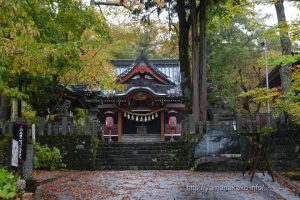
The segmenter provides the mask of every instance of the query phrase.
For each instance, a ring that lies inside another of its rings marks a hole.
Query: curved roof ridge
[[[144,61],[145,64],[149,67],[150,67],[157,73],[161,76],[169,81],[169,82],[174,84],[174,82],[169,79],[168,76],[167,76],[163,73],[148,59],[146,54],[142,51],[138,58],[123,72],[118,76],[118,78],[119,80],[125,76],[127,74],[136,66],[143,61]]]

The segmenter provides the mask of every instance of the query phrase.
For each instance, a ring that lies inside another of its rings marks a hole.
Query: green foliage
[[[96,157],[97,159],[97,154],[99,146],[101,143],[101,141],[97,135],[93,135],[91,139],[92,148],[93,156],[93,164],[95,167]]]
[[[52,149],[46,146],[41,145],[38,143],[37,142],[34,146],[34,168],[39,169],[46,169],[53,170],[59,168],[65,167],[65,165],[62,161],[62,156],[59,150],[60,149],[54,148],[56,147],[52,148]]]
[[[37,120],[36,111],[31,108],[33,107],[28,104],[24,102],[22,105],[23,110],[22,111],[22,115],[25,121],[29,123],[37,123]]]
[[[226,25],[222,23],[222,20],[215,20],[214,27],[208,30],[208,47],[209,51],[208,64],[208,78],[212,81],[213,89],[211,99],[213,100],[214,96],[221,96],[235,108],[239,105],[235,98],[242,90],[240,86],[241,83],[239,70],[243,76],[243,84],[249,88],[253,88],[258,84],[257,75],[253,70],[253,66],[257,66],[257,61],[261,53],[256,50],[259,49],[256,39],[260,36],[259,28],[261,25],[254,17],[246,14],[242,14],[232,15]]]
[[[270,56],[268,60],[268,65],[273,66],[281,65],[282,66],[289,66],[294,63],[298,61],[299,59],[300,61],[300,55],[296,55],[298,54],[294,55],[280,55]],[[261,60],[261,61],[258,62],[263,65],[265,64],[265,60]]]
[[[136,58],[143,50],[151,58],[178,58],[177,34],[174,30],[170,30],[165,22],[147,24],[141,22],[137,16],[133,16],[131,22],[120,22],[117,24],[111,24],[110,27],[111,31],[110,35],[113,40],[108,49],[110,54],[115,58],[121,59]],[[117,8],[109,8],[105,13],[106,16],[111,17],[116,17],[114,16],[121,17],[125,16],[123,12],[116,13],[108,12]]]
[[[47,108],[55,107],[60,98],[59,97],[62,92],[57,87],[58,82],[67,85],[85,82],[90,82],[92,87],[100,85],[101,88],[115,88],[113,68],[108,60],[109,56],[105,51],[105,47],[110,40],[109,33],[109,29],[104,19],[97,11],[94,7],[85,6],[81,1],[69,0],[57,0],[59,1],[45,0],[40,1],[32,0],[25,1],[1,1],[0,12],[0,94],[24,100],[36,111],[38,116],[45,116]],[[22,91],[18,88],[21,83]],[[103,74],[109,74],[104,77]]]
[[[12,199],[16,196],[18,192],[18,188],[16,183],[19,178],[19,176],[14,175],[5,169],[3,168],[1,168],[0,171],[0,199]]]
[[[291,87],[288,93],[284,95],[283,95],[276,101],[275,108],[275,117],[279,117],[282,112],[286,112],[287,113],[291,116],[291,120],[296,124],[300,124],[300,97],[299,93],[300,89],[300,65],[296,66],[295,65],[292,76],[293,82]]]
[[[276,98],[279,96],[279,92],[274,88],[270,89],[264,88],[255,88],[251,90],[250,90],[247,92],[243,92],[237,97],[240,98],[245,99],[245,98],[249,99],[250,102],[258,104],[259,103],[264,103],[267,101],[271,102]]]
[[[275,132],[277,129],[276,127],[267,126],[263,126],[265,127],[262,127],[260,131],[262,135],[263,136],[267,136]]]
[[[74,111],[74,121],[75,123],[80,125],[83,126],[85,122],[85,117],[87,116],[88,112],[86,109],[76,108]]]
[[[10,140],[11,142],[11,137],[7,136],[1,136],[0,139],[0,157],[2,156],[6,156],[8,152],[9,144]]]

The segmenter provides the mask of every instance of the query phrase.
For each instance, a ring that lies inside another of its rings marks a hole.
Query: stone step
[[[186,161],[169,161],[159,162],[145,161],[127,162],[108,162],[100,161],[102,162],[97,162],[95,163],[97,167],[102,166],[172,166],[187,166],[188,164],[188,162]]]
[[[122,149],[99,149],[98,153],[100,154],[98,155],[105,154],[112,154],[116,155],[123,154],[131,154],[135,155],[142,154],[157,154],[174,153],[178,153],[186,151],[183,149],[124,149],[120,148]]]
[[[115,162],[107,161],[96,161],[96,165],[99,166],[104,166],[108,165],[115,166],[133,166],[131,165],[140,166],[169,166],[167,165],[174,166],[186,166],[188,162],[186,161],[160,161],[146,160],[142,160],[128,161],[120,160]]]
[[[184,147],[155,147],[157,148],[151,147],[138,147],[140,148],[132,147],[113,147],[100,147],[98,150],[102,152],[111,152],[118,151],[116,152],[123,151],[130,151],[134,152],[145,151],[152,151],[159,152],[159,151],[163,152],[168,151],[170,152],[171,150],[174,151],[185,151],[186,148]]]
[[[161,169],[187,169],[188,165],[187,156],[187,151],[185,145],[182,141],[175,142],[167,142],[135,143],[102,143],[97,153],[97,157],[95,163],[95,169],[112,170],[120,170],[141,169],[145,170],[146,169],[150,170]]]
[[[138,148],[130,147],[131,148],[123,147],[125,148],[117,147],[110,148],[108,147],[103,147],[105,148],[100,147],[99,150],[100,151],[121,151],[119,150],[128,151],[172,151],[170,150],[179,151],[183,151],[187,148],[181,147],[167,147],[169,148],[165,147],[155,147],[157,148],[149,147],[142,147]]]
[[[159,142],[161,141],[161,137],[160,134],[124,134],[122,137],[122,142],[125,143],[130,143],[134,142],[138,143],[153,142]]]
[[[132,165],[134,166],[100,166],[96,169],[99,170],[185,170],[189,168],[185,166],[136,166]]]
[[[164,155],[166,156],[146,156],[144,155],[142,156],[131,157],[127,156],[128,157],[122,156],[116,156],[114,157],[112,156],[99,157],[95,160],[98,161],[108,161],[112,162],[119,161],[129,162],[133,161],[141,161],[145,160],[145,161],[149,160],[166,161],[185,161],[187,160],[185,156],[184,158],[184,155],[180,155],[172,156]]]
[[[166,146],[167,147],[184,146],[184,142],[180,141],[175,141],[173,142],[161,142],[143,143],[133,143],[135,142],[129,143],[119,143],[115,142],[109,143],[103,143],[102,142],[101,147],[135,147],[135,148],[147,146],[146,147]]]
[[[135,159],[140,159],[156,158],[165,159],[174,158],[176,155],[176,158],[181,159],[186,159],[186,155],[185,152],[179,152],[181,153],[173,154],[140,154],[136,155],[128,154],[98,154],[97,157],[99,159],[109,159],[107,158],[116,159],[124,158]]]

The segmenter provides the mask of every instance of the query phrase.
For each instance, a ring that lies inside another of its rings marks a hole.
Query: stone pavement
[[[88,199],[94,200],[103,199],[118,199],[122,200],[131,199],[160,199],[165,200],[184,199],[215,199],[230,200],[241,199],[246,200],[285,199],[268,187],[257,177],[251,183],[248,176],[243,177],[241,172],[206,172],[165,170],[143,171],[71,171],[65,170],[63,171],[35,171],[34,178],[41,183],[37,190],[36,199],[43,199],[50,200],[55,199],[59,200]]]

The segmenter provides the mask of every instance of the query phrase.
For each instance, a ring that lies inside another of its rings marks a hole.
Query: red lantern
[[[177,124],[177,120],[175,116],[170,116],[169,119],[169,128],[172,129],[176,129]]]
[[[110,130],[113,129],[114,123],[113,117],[106,117],[106,129]]]

